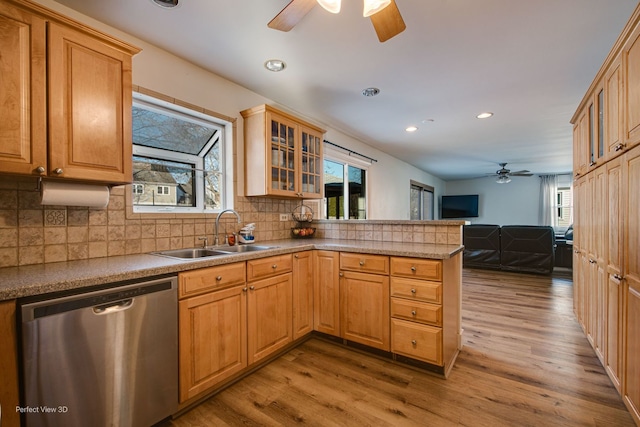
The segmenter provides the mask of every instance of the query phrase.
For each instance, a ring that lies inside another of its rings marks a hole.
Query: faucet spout
[[[238,223],[241,223],[241,218],[239,214],[239,213],[232,209],[225,209],[218,214],[215,221],[215,225],[214,244],[215,246],[219,245],[219,222],[220,218],[223,214],[227,212],[232,213],[237,217]]]

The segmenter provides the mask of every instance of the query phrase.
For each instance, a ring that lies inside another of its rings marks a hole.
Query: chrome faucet
[[[215,221],[214,245],[217,246],[219,245],[219,238],[218,234],[219,226],[219,220],[222,215],[226,212],[234,213],[238,220],[238,223],[241,223],[241,219],[239,213],[232,209],[225,209],[218,214]]]

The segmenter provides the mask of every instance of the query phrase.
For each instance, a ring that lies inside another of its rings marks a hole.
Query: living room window
[[[324,166],[324,216],[328,219],[367,219],[367,201],[366,197],[367,185],[367,169],[365,165],[359,163],[354,159],[341,157],[338,153],[325,153]]]
[[[434,220],[434,188],[414,181],[410,181],[410,220]]]
[[[230,123],[216,117],[146,95],[135,93],[132,112],[133,160],[133,212],[176,212],[192,213],[215,211],[230,207],[226,189],[231,172],[231,162],[225,161],[230,141]]]
[[[559,187],[557,193],[557,208],[556,206],[557,224],[558,228],[567,229],[573,222],[573,210],[572,187]]]

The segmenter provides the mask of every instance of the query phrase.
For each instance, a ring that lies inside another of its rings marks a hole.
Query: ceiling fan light
[[[511,180],[509,176],[505,175],[500,175],[496,181],[499,184],[505,184],[511,182]]]
[[[364,5],[363,16],[368,17],[378,12],[388,6],[391,2],[391,0],[364,0]]]
[[[340,12],[341,4],[341,0],[317,0],[318,4],[328,11],[328,12],[336,14]]]

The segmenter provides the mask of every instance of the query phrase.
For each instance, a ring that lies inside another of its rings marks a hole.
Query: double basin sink
[[[271,246],[247,245],[239,245],[237,246],[229,246],[205,248],[194,248],[170,250],[157,252],[153,252],[152,254],[167,257],[181,259],[194,259],[214,257],[239,253],[261,251],[276,248]]]

